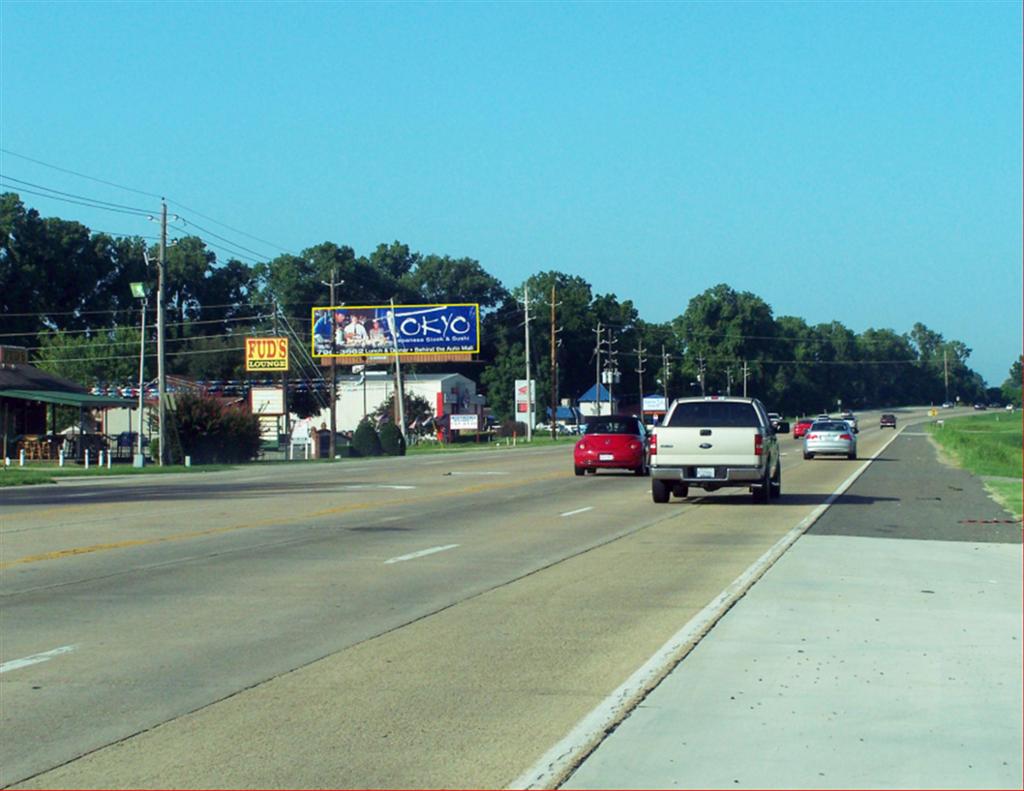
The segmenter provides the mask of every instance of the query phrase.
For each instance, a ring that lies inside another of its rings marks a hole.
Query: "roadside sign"
[[[262,338],[246,338],[245,345],[246,371],[287,371],[289,367],[288,338],[260,337]]]

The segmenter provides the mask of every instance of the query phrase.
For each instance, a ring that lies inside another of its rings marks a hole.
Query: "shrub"
[[[527,433],[527,427],[525,423],[521,421],[505,420],[501,424],[496,433],[501,437],[512,437],[514,433],[518,437],[525,437]]]
[[[365,457],[374,456],[379,456],[382,452],[381,441],[376,430],[373,426],[369,419],[364,418],[359,424],[352,438],[351,447],[356,455]]]
[[[389,456],[405,456],[406,448],[405,440],[396,424],[388,422],[381,427],[379,434],[380,445],[383,453]]]
[[[194,463],[236,463],[251,460],[258,454],[260,443],[259,417],[237,407],[225,406],[214,398],[198,393],[184,393],[176,396],[173,407],[167,410],[168,428],[165,434],[169,464],[182,464],[185,456],[190,456]]]

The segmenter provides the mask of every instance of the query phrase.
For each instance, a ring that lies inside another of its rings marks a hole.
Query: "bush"
[[[521,421],[505,420],[501,424],[496,433],[501,437],[512,437],[514,433],[518,437],[525,437],[527,433],[527,427],[525,423]]]
[[[382,454],[381,440],[369,419],[364,419],[359,424],[352,438],[351,446],[355,454],[363,457],[378,456]]]
[[[193,463],[238,463],[256,458],[260,447],[259,417],[241,409],[222,405],[217,399],[198,393],[185,393],[176,396],[173,408],[167,410],[168,430],[164,432],[167,443],[167,461],[172,464],[182,464],[185,456],[190,456]],[[153,454],[158,453],[158,447],[153,447]]]
[[[388,422],[381,427],[379,434],[380,445],[383,453],[389,456],[404,456],[406,451],[406,445],[405,440],[396,424]]]

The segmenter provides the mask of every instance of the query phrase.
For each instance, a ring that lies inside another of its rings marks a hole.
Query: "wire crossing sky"
[[[417,252],[473,257],[511,289],[535,272],[557,270],[582,276],[599,292],[634,301],[643,319],[660,323],[683,313],[690,298],[719,282],[759,295],[780,315],[906,332],[918,321],[974,350],[968,364],[999,386],[1022,349],[1022,7],[1020,2],[812,3],[58,3],[3,0],[0,11],[0,184],[44,215],[79,220],[93,229],[152,237],[161,196],[183,220],[177,233],[202,235],[220,259],[265,260],[330,240],[368,254],[380,243],[401,240]]]

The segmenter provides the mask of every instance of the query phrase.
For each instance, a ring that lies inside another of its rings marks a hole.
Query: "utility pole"
[[[526,424],[527,428],[527,442],[532,442],[533,403],[532,398],[530,372],[531,368],[530,361],[530,322],[529,307],[528,282],[524,283],[525,337],[526,396],[527,406]]]
[[[596,405],[596,410],[595,414],[599,416],[601,412],[600,387],[601,381],[601,354],[602,334],[602,326],[599,320],[595,331],[597,339],[595,349],[596,360],[595,377],[595,393],[594,397]]]
[[[747,393],[747,381],[749,374],[748,365],[746,360],[743,360],[743,397],[746,398],[748,394]]]
[[[337,344],[335,320],[335,293],[337,269],[335,266],[331,273],[329,301],[330,305],[329,311],[330,315],[331,347],[332,354],[330,368],[330,422],[329,453],[332,463],[336,458],[336,429],[337,383],[336,373],[337,359]]]
[[[406,434],[404,410],[404,390],[401,373],[399,354],[398,328],[397,319],[395,315],[394,298],[389,301],[391,306],[390,315],[392,331],[394,340],[395,358],[396,395],[395,399],[397,410],[397,419],[404,445],[406,443]],[[451,436],[450,421],[448,435],[450,442]],[[364,383],[365,381],[365,368],[364,370]]]
[[[727,396],[731,396],[731,366],[726,368],[727,380]]]
[[[703,355],[701,352],[698,356],[699,367],[698,368],[698,379],[701,389],[701,395],[705,397],[705,365]]]
[[[559,331],[556,326],[556,287],[552,284],[551,293],[551,346],[550,350],[551,362],[551,413],[550,424],[552,441],[556,439],[556,421],[558,402],[558,392],[557,335]]]
[[[668,384],[670,373],[669,360],[667,352],[664,344],[662,344],[662,378],[665,412],[667,412],[669,404],[668,395]]]
[[[945,403],[949,403],[949,383],[948,362],[947,351],[944,347],[943,352],[944,371],[945,391]]]
[[[614,337],[612,327],[607,327],[608,337],[608,378],[609,410],[609,415],[614,413],[613,387],[618,373],[617,352],[613,347],[618,343],[618,339]]]
[[[639,399],[641,422],[643,418],[643,402],[644,398],[643,387],[643,374],[645,370],[644,365],[646,358],[644,355],[645,350],[642,346],[641,339],[638,337],[636,350],[638,358],[638,363],[635,370],[638,374]]]
[[[165,358],[165,293],[167,230],[167,204],[162,198],[161,219],[161,227],[158,263],[157,324],[158,386],[158,465],[163,466],[168,456],[166,446],[167,433],[166,428],[166,381]]]

